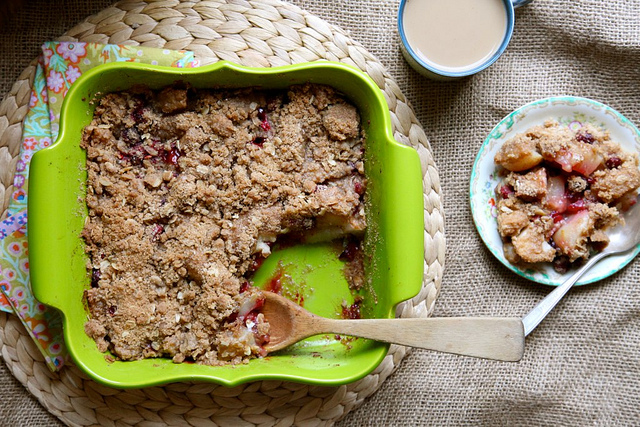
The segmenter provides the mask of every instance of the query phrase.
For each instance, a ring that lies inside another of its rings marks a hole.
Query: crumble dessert
[[[608,132],[587,123],[575,131],[550,119],[542,125],[533,127],[505,142],[495,156],[495,163],[503,168],[503,178],[496,188],[498,230],[503,239],[505,259],[513,263],[523,262],[528,263],[552,262],[556,270],[564,274],[574,261],[588,259],[591,251],[603,249],[609,243],[605,230],[623,221],[619,214],[636,203],[640,177],[638,154],[625,152],[618,143],[611,140]]]
[[[331,236],[361,235],[366,225],[363,200],[366,187],[363,162],[364,138],[357,109],[329,86],[305,84],[277,92],[253,88],[233,90],[206,90],[175,86],[156,91],[140,87],[123,92],[107,94],[99,100],[91,124],[84,129],[82,145],[87,151],[88,180],[86,201],[89,213],[83,233],[90,264],[91,288],[84,293],[90,316],[84,328],[102,352],[109,350],[119,360],[130,360],[153,357],[170,357],[177,363],[188,361],[213,365],[243,362],[263,354],[270,327],[259,310],[264,301],[259,291],[250,285],[251,275],[278,236],[287,233],[306,234],[318,229]]]

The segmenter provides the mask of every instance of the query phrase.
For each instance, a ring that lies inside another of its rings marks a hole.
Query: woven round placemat
[[[339,61],[353,65],[368,73],[385,94],[390,109],[396,140],[416,148],[422,163],[425,215],[425,257],[423,286],[419,295],[397,307],[397,317],[425,317],[430,315],[439,292],[445,253],[444,227],[439,178],[427,139],[410,106],[398,87],[377,59],[340,29],[295,6],[275,0],[250,2],[213,0],[197,1],[136,1],[124,0],[90,17],[63,35],[58,40],[141,45],[194,51],[201,64],[207,64],[223,59],[249,66],[274,66],[317,60]],[[231,388],[203,383],[179,383],[137,390],[119,390],[103,386],[91,380],[71,363],[59,373],[51,373],[31,339],[15,316],[2,313],[0,317],[0,351],[5,362],[15,377],[53,414],[68,425],[226,425],[326,425],[337,421],[375,392],[401,362],[408,349],[393,345],[385,359],[375,371],[360,381],[339,387],[322,387],[275,381],[256,382]],[[11,192],[13,177],[21,143],[22,121],[26,113],[35,69],[35,62],[24,70],[0,106],[0,199],[3,218]]]

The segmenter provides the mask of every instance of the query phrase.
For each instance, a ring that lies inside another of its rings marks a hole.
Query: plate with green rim
[[[112,63],[93,68],[80,77],[69,90],[62,107],[59,136],[54,145],[35,154],[31,162],[28,231],[32,288],[38,300],[59,310],[63,317],[65,343],[75,363],[89,376],[100,383],[119,388],[138,388],[180,381],[207,381],[229,386],[257,380],[283,380],[330,386],[345,384],[362,378],[374,370],[388,353],[388,344],[362,339],[345,340],[330,336],[313,337],[284,351],[235,366],[208,366],[191,363],[174,364],[170,359],[157,358],[133,361],[107,361],[83,330],[88,317],[82,294],[90,285],[83,240],[80,236],[86,216],[86,153],[79,147],[83,128],[91,121],[97,96],[143,84],[153,88],[161,88],[180,81],[198,88],[227,88],[256,87],[266,89],[281,89],[308,82],[329,85],[341,92],[358,108],[366,137],[365,172],[368,182],[366,197],[366,213],[368,225],[364,240],[365,253],[369,258],[366,268],[367,285],[364,290],[363,317],[393,318],[397,304],[416,295],[422,287],[424,255],[424,221],[421,166],[418,154],[413,148],[398,143],[393,139],[390,112],[382,92],[366,74],[348,65],[323,61],[272,68],[249,68],[223,61],[191,70],[134,63]],[[348,288],[335,247],[330,244],[310,244],[276,250],[267,260],[256,277],[256,285],[265,286],[277,269],[284,267],[292,278],[292,293],[303,293],[305,309],[331,317],[339,317],[341,304],[352,302],[354,297]]]
[[[473,165],[470,181],[470,205],[475,226],[482,240],[492,254],[510,270],[525,278],[538,283],[554,286],[561,284],[571,275],[574,270],[563,273],[556,272],[550,262],[536,265],[516,265],[511,263],[504,257],[502,241],[497,229],[497,215],[494,191],[501,178],[498,173],[499,169],[494,162],[494,156],[505,141],[535,125],[540,125],[550,119],[554,119],[562,125],[577,129],[587,122],[608,131],[612,140],[618,142],[625,151],[640,153],[640,131],[631,121],[615,110],[600,102],[585,98],[570,96],[558,96],[534,101],[519,108],[502,119],[489,134],[482,145]],[[623,268],[640,252],[640,246],[629,253],[608,257],[598,263],[582,276],[577,285],[589,284],[606,278]]]

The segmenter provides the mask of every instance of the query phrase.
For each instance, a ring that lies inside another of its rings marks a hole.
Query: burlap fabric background
[[[486,72],[458,82],[437,83],[424,79],[407,66],[399,52],[396,28],[397,1],[366,1],[296,0],[292,3],[346,30],[386,66],[414,108],[431,143],[443,186],[447,239],[447,263],[441,293],[435,307],[435,316],[474,315],[522,316],[551,289],[525,281],[503,268],[484,247],[475,231],[468,206],[468,183],[471,165],[485,136],[505,114],[525,103],[543,97],[567,94],[589,97],[606,103],[640,124],[640,1],[571,0],[537,1],[517,11],[514,37],[504,56]],[[636,262],[602,283],[576,288],[528,339],[525,357],[519,364],[508,364],[453,356],[417,350],[405,359],[397,372],[361,408],[349,414],[339,425],[639,425],[640,415],[640,264]],[[38,54],[41,42],[58,37],[82,19],[107,7],[111,1],[49,0],[22,0],[22,6],[0,28],[0,93],[6,94],[22,70]],[[0,426],[60,425],[0,363]]]

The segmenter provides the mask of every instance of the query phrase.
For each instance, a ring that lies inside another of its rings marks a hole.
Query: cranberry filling
[[[342,318],[347,319],[361,319],[361,311],[362,297],[356,297],[355,301],[350,305],[343,304],[342,309]]]
[[[555,212],[551,214],[554,223],[557,223],[563,220],[564,218],[564,216],[560,213]]]
[[[264,263],[265,257],[259,254],[255,256],[251,265],[249,268],[249,273],[255,273],[262,265]]]
[[[266,121],[267,121],[267,114],[264,108],[260,107],[258,107],[257,112],[258,119],[263,122]]]
[[[161,233],[162,234],[164,231],[164,226],[160,224],[155,224],[154,227],[152,235],[152,240],[155,241],[157,240]]]
[[[144,103],[140,101],[138,105],[133,109],[131,113],[131,117],[134,121],[136,123],[140,123],[144,121],[144,113],[145,109],[144,107]]]
[[[572,213],[576,213],[583,210],[587,209],[587,205],[584,200],[585,199],[581,198],[571,203],[567,206],[567,212]]]
[[[239,292],[242,293],[246,292],[250,287],[251,286],[249,282],[247,281],[245,281],[241,284]]]
[[[261,121],[260,126],[265,132],[270,130],[271,126],[268,120],[267,114],[264,108],[259,107],[257,110],[257,116],[260,121]]]
[[[265,302],[265,298],[257,298],[253,307],[246,315],[240,318],[240,320],[254,336],[257,345],[261,348],[260,353],[261,356],[265,356],[267,353],[262,346],[270,342],[270,336],[267,334],[262,334],[258,332],[258,316],[264,306]]]

